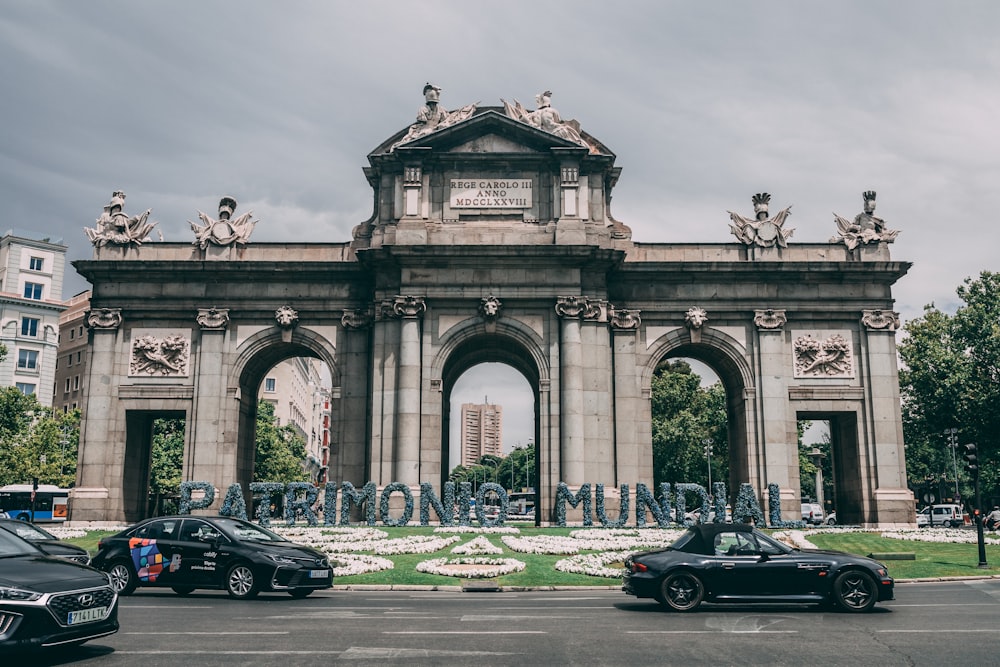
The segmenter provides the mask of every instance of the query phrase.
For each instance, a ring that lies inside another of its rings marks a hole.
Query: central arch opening
[[[539,375],[536,365],[522,346],[505,336],[484,333],[466,340],[453,351],[445,366],[442,379],[442,466],[441,483],[469,481],[475,487],[487,481],[498,483],[507,490],[511,501],[511,513],[537,522]]]

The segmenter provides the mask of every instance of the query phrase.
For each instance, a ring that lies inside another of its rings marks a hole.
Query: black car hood
[[[92,568],[61,558],[38,555],[26,555],[0,558],[0,586],[10,586],[44,593],[89,588],[107,585],[108,581],[104,574]]]
[[[87,550],[80,547],[57,540],[40,540],[31,542],[49,555],[66,556],[74,556],[88,554]]]

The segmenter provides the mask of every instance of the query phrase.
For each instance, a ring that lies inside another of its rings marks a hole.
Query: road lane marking
[[[429,635],[433,634],[440,635],[471,635],[484,636],[482,630],[468,631],[448,631],[426,630],[414,630],[412,631],[383,631],[382,634],[395,635]],[[548,631],[530,630],[489,630],[488,636],[501,635],[543,634],[548,634]]]
[[[629,631],[625,631],[625,634],[677,634],[681,635],[694,634],[792,634],[798,634],[798,631],[794,630],[727,630],[719,629],[717,630],[644,630],[640,631],[636,630]]]
[[[285,635],[290,634],[290,631],[210,631],[204,632],[188,631],[178,632],[168,631],[156,632],[146,631],[144,632],[125,632],[120,634],[127,635],[140,635],[144,636],[155,635],[208,635],[212,636],[221,635]]]
[[[342,653],[341,660],[349,659],[372,660],[398,658],[427,658],[507,656],[519,654],[510,652],[472,651],[432,649],[382,647],[351,647]]]

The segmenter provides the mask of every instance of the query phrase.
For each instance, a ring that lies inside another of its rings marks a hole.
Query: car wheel
[[[232,566],[229,570],[226,576],[226,590],[231,597],[239,599],[248,599],[257,595],[258,591],[258,585],[253,571],[251,567],[244,563],[239,563]]]
[[[690,611],[698,607],[704,596],[704,587],[700,579],[695,575],[689,572],[679,572],[668,576],[662,581],[660,595],[665,605],[677,611]]]
[[[288,592],[293,598],[298,599],[302,599],[308,597],[313,591],[313,589],[295,589]]]
[[[827,525],[832,526],[836,525],[836,519],[832,518],[831,518],[826,521],[826,523]]]
[[[194,587],[186,586],[171,586],[172,590],[179,596],[186,596],[191,594],[195,589]]]
[[[138,586],[138,579],[133,571],[131,563],[125,560],[117,560],[112,563],[108,571],[112,588],[120,595],[126,596],[132,594]]]
[[[877,601],[877,585],[873,577],[865,572],[857,571],[846,571],[836,577],[833,583],[833,594],[834,600],[841,609],[850,612],[865,612],[871,610]]]
[[[27,513],[22,513],[18,515],[17,515],[16,519],[23,522],[29,522],[30,520],[30,515]]]

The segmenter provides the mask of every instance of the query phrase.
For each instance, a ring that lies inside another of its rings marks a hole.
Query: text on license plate
[[[308,577],[315,579],[325,578],[329,575],[330,571],[325,569],[323,570],[311,570]]]
[[[67,625],[71,625],[101,620],[107,615],[107,606],[87,609],[70,612],[68,615]]]

